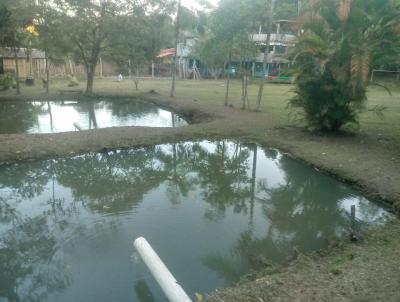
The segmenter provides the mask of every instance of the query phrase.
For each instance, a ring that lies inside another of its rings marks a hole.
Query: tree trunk
[[[231,67],[230,69],[231,61],[231,52],[229,53],[228,62],[228,69],[227,80],[226,87],[225,100],[224,105],[227,106],[228,106],[229,96],[230,80],[230,75]]]
[[[251,186],[251,193],[250,206],[249,225],[250,230],[252,231],[253,227],[254,206],[255,197],[256,179],[257,157],[257,153],[258,149],[257,145],[254,146],[253,157],[252,171]]]
[[[263,73],[261,77],[260,82],[259,90],[257,99],[256,110],[254,111],[261,111],[261,104],[262,98],[264,91],[265,75],[267,67],[267,63],[269,50],[272,31],[273,20],[273,14],[275,2],[275,0],[271,0],[271,4],[269,12],[268,23],[266,42],[264,53],[263,68]]]
[[[94,104],[91,100],[89,103],[88,114],[89,112],[89,124],[90,126],[92,121],[93,123],[94,130],[95,129],[99,128],[98,127],[97,121],[94,109]]]
[[[46,94],[49,94],[49,83],[50,79],[49,68],[49,64],[48,60],[49,60],[47,55],[47,51],[45,54],[45,67],[46,71],[45,69],[46,75]]]
[[[87,77],[86,90],[86,94],[92,94],[93,92],[94,80],[96,67],[98,59],[98,54],[97,56],[93,56],[91,60],[86,64],[85,65]]]
[[[246,61],[245,61],[241,63],[242,82],[242,108],[240,109],[244,110],[248,108],[248,97],[247,88],[248,84],[247,77],[247,70]]]
[[[240,65],[241,78],[242,86],[242,92],[241,99],[242,105],[241,109],[244,110],[245,108],[245,77],[243,65],[243,60]]]
[[[94,71],[90,70],[92,69],[90,67],[89,70],[87,72],[87,79],[86,90],[86,94],[91,94],[93,93],[94,77]]]
[[[101,57],[99,58],[100,70],[100,78],[103,78],[103,62]]]
[[[137,65],[136,70],[136,75],[134,81],[135,86],[136,90],[138,90],[139,84],[139,68]]]
[[[18,57],[18,53],[19,49],[15,48],[14,47],[14,52],[15,68],[16,86],[16,94],[20,95],[19,94],[21,93],[20,89],[19,76],[19,68]]]
[[[171,91],[170,96],[173,97],[175,96],[175,87],[177,68],[177,56],[179,40],[180,22],[180,16],[181,4],[181,0],[179,0],[178,4],[177,13],[176,27],[175,38],[175,47],[174,64],[172,74],[172,80]]]
[[[249,77],[247,69],[246,68],[245,75],[245,105],[248,110],[250,110],[249,100],[248,95],[248,83]]]
[[[51,107],[50,102],[47,102],[49,114],[50,124],[51,133],[52,132],[54,131],[53,122],[52,110]]]

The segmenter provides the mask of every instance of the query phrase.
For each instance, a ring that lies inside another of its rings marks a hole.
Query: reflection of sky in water
[[[349,215],[351,215],[351,206],[354,205],[356,206],[356,220],[366,223],[382,223],[389,215],[387,211],[380,207],[376,204],[369,202],[366,198],[359,196],[350,196],[344,199],[343,199],[338,202],[340,208],[341,208]]]
[[[178,127],[188,125],[185,121],[175,114],[157,107],[153,104],[134,100],[136,101],[117,101],[113,102],[101,101],[88,101],[76,102],[72,101],[56,102],[38,102],[2,103],[0,110],[0,115],[4,117],[0,127],[0,133],[45,133],[75,131],[74,123],[78,124],[83,130],[108,127],[131,126],[160,127]]]
[[[357,205],[357,219],[364,224],[375,223],[387,212],[362,197],[349,187],[312,169],[274,150],[260,148],[255,145],[232,142],[183,143],[97,154],[90,154],[69,158],[0,167],[0,216],[4,211],[4,203],[14,210],[10,220],[0,220],[0,248],[12,248],[8,263],[33,268],[32,273],[26,272],[18,278],[21,301],[40,291],[47,293],[39,301],[153,301],[139,298],[138,285],[145,286],[156,302],[165,300],[157,285],[142,262],[136,258],[131,242],[138,236],[146,237],[186,290],[193,296],[194,292],[207,292],[233,283],[242,275],[267,263],[281,263],[291,256],[294,247],[303,252],[317,250],[327,246],[331,238],[348,235],[350,205]],[[64,288],[44,289],[53,286],[43,275],[53,278],[52,271],[66,280]],[[24,241],[33,240],[32,249]],[[5,238],[13,238],[11,247]],[[30,288],[37,282],[39,288]],[[50,236],[49,240],[44,240],[42,236]]]

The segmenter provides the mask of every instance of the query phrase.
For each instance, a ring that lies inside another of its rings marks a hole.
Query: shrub
[[[13,88],[17,87],[16,86],[16,82],[14,78],[9,75],[0,75],[0,90],[6,90],[12,87]]]
[[[389,0],[322,0],[314,8],[307,22],[301,25],[304,32],[300,37],[293,51],[293,61],[295,62],[296,96],[290,100],[289,105],[292,109],[300,109],[299,113],[303,113],[309,127],[314,130],[331,131],[339,131],[345,124],[358,124],[358,114],[364,109],[366,100],[366,88],[368,83],[369,67],[377,57],[386,56],[391,48],[396,48],[400,43],[396,29],[397,19],[400,12],[400,6]],[[383,42],[382,37],[387,37]]]

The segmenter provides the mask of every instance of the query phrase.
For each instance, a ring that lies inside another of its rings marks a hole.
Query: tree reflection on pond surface
[[[12,165],[0,167],[0,296],[12,301],[70,301],[82,299],[100,301],[122,300],[127,301],[161,301],[165,299],[144,265],[133,252],[132,241],[139,236],[146,237],[186,290],[192,295],[196,292],[206,292],[231,284],[247,273],[270,264],[285,263],[295,251],[306,252],[324,248],[331,239],[349,234],[349,206],[356,203],[358,210],[357,216],[360,226],[384,222],[386,211],[362,197],[350,188],[275,150],[264,150],[255,145],[229,141],[210,142],[205,141],[90,154],[70,158]]]
[[[138,100],[123,100],[105,101],[98,100],[62,101],[58,101],[44,102],[40,101],[30,102],[0,102],[0,134],[21,133],[48,133],[76,131],[74,124],[79,126],[83,130],[109,127],[130,126],[165,127],[178,127],[186,125],[188,123],[174,113],[160,108],[153,104]]]

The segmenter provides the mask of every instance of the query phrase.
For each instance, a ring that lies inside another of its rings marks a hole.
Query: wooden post
[[[155,66],[154,65],[154,61],[152,61],[151,68],[151,75],[154,80],[154,70]]]

